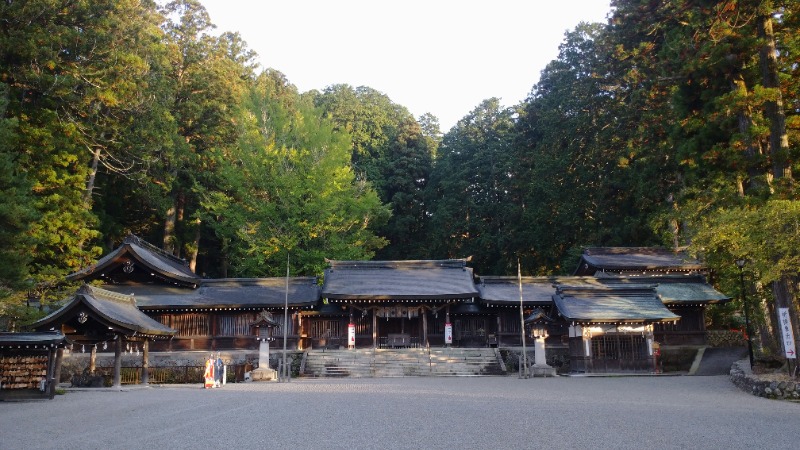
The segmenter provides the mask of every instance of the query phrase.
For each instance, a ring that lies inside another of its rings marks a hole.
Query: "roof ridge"
[[[135,244],[172,261],[187,267],[189,266],[189,262],[164,250],[133,234],[129,234],[123,241],[123,244]]]
[[[409,268],[418,267],[422,268],[427,267],[456,268],[462,269],[466,267],[467,259],[422,260],[332,260],[326,259],[331,269],[347,269],[351,268],[362,269],[385,269],[409,267]]]
[[[682,254],[686,254],[686,249],[674,249],[657,246],[606,246],[604,247],[584,247],[584,255],[603,254],[614,254],[635,252],[650,253],[661,253]]]
[[[128,295],[122,294],[97,287],[85,284],[79,288],[78,293],[85,295],[90,295],[96,298],[101,298],[105,300],[115,301],[115,302],[128,304],[136,306],[136,301],[133,294]]]

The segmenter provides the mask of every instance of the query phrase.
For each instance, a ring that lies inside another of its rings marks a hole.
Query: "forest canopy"
[[[800,145],[800,5],[787,1],[613,1],[607,23],[581,24],[566,33],[557,58],[548,65],[524,102],[508,107],[495,98],[484,100],[443,135],[435,116],[415,117],[383,93],[366,86],[332,85],[321,91],[300,92],[278,69],[259,67],[256,55],[235,31],[220,32],[198,0],[176,0],[162,5],[148,0],[31,0],[0,5],[0,315],[23,318],[32,313],[24,307],[27,296],[52,301],[63,299],[63,276],[90,264],[131,232],[186,260],[198,274],[208,277],[263,277],[283,274],[289,256],[293,275],[317,275],[329,259],[440,259],[472,256],[476,274],[514,274],[519,260],[526,274],[570,273],[585,246],[658,246],[687,249],[713,267],[718,288],[740,298],[738,258],[747,258],[747,294],[757,300],[757,322],[764,341],[774,346],[775,307],[797,308],[800,206],[794,177]],[[737,301],[726,314],[710,316],[717,326],[736,326]]]

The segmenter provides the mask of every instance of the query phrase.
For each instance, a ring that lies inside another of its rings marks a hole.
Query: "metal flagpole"
[[[284,313],[283,336],[283,344],[282,373],[281,375],[284,381],[289,381],[289,373],[287,365],[287,346],[288,324],[288,306],[289,284],[289,253],[287,250],[287,260],[286,283]]]
[[[522,345],[522,358],[521,360],[524,368],[521,372],[521,378],[528,378],[528,371],[527,356],[525,338],[524,316],[523,305],[523,295],[521,279],[521,270],[520,261],[518,257],[518,284],[519,288],[520,308],[521,333]]]

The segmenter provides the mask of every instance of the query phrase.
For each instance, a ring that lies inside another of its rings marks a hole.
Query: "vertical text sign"
[[[783,340],[783,344],[786,358],[793,359],[797,358],[793,331],[788,308],[778,308],[779,321]]]

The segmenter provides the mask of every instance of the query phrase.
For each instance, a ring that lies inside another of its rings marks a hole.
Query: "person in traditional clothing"
[[[204,379],[204,388],[208,389],[214,387],[214,359],[212,354],[205,364]]]
[[[215,383],[215,387],[221,387],[223,383],[224,369],[224,365],[220,355],[219,356],[219,352],[215,361],[214,372]]]

